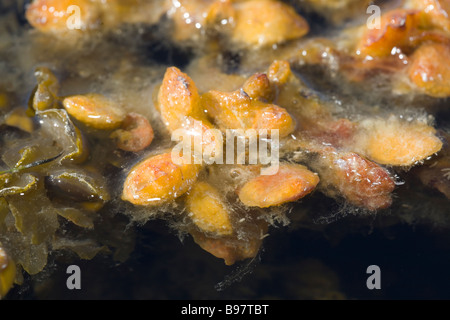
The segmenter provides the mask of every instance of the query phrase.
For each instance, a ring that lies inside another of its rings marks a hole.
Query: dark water
[[[170,228],[160,221],[151,222],[137,230],[137,245],[130,258],[122,264],[112,262],[110,256],[98,256],[90,261],[73,260],[65,262],[63,257],[52,257],[46,269],[38,276],[26,278],[25,284],[12,290],[8,295],[9,299],[143,299],[159,300],[182,299],[280,299],[284,300],[317,299],[450,299],[450,238],[448,229],[422,225],[413,226],[404,224],[398,224],[382,228],[376,227],[378,221],[385,220],[386,216],[381,215],[368,224],[366,219],[349,216],[327,225],[325,233],[307,229],[293,230],[292,226],[273,229],[270,236],[266,238],[259,256],[251,264],[247,261],[228,267],[222,261],[204,252],[188,237],[182,243]],[[68,290],[66,286],[68,264],[77,264],[81,270],[81,290]],[[371,265],[379,266],[381,273],[381,289],[368,290],[366,283],[368,278],[367,268]]]

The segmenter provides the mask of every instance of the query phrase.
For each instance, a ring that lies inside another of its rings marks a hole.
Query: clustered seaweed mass
[[[42,271],[51,252],[69,250],[84,259],[91,259],[99,253],[113,253],[116,260],[123,261],[134,248],[130,223],[138,226],[154,219],[166,219],[181,234],[190,235],[201,248],[231,265],[237,261],[255,257],[272,224],[289,222],[290,206],[317,192],[353,207],[362,215],[378,214],[392,205],[396,190],[403,187],[398,174],[412,174],[427,188],[433,188],[450,200],[448,128],[435,128],[435,116],[449,111],[446,100],[450,95],[450,2],[445,0],[414,0],[384,4],[376,26],[367,22],[366,10],[371,1],[344,0],[340,1],[211,0],[167,1],[34,0],[26,9],[27,28],[20,33],[35,63],[24,64],[25,73],[35,76],[20,89],[0,81],[0,149],[1,157],[0,188],[0,297],[4,297],[14,283],[21,284],[23,272],[34,275]],[[204,160],[173,163],[171,133],[180,132],[201,142],[193,145],[193,153],[206,151],[219,159],[225,155],[224,135],[228,129],[259,134],[278,130],[277,140],[270,134],[262,138],[277,143],[280,162],[275,174],[263,174],[264,163],[219,164]],[[353,95],[363,94],[362,104],[357,104],[326,95],[330,84],[321,78],[330,79],[332,89]],[[126,49],[130,35],[141,48],[149,43],[156,64],[146,65],[135,46]],[[189,62],[167,65],[171,51],[166,48],[177,48]],[[99,73],[111,67],[111,61],[115,62],[115,72],[105,71],[109,76],[100,77]],[[324,25],[314,25],[311,16],[319,16]],[[28,92],[28,106],[22,105],[24,92]],[[142,81],[147,71],[152,81]],[[103,52],[117,46],[117,52]],[[331,27],[336,32],[322,33]]]

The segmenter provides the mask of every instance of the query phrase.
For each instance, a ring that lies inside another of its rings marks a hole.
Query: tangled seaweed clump
[[[305,1],[302,12],[282,1],[180,1],[176,7],[172,1],[77,1],[83,15],[81,28],[68,29],[66,9],[71,1],[35,0],[26,8],[27,28],[16,33],[30,57],[31,64],[11,55],[4,60],[20,68],[20,75],[11,71],[8,80],[18,82],[16,87],[0,82],[0,297],[4,297],[13,285],[23,283],[23,274],[36,275],[43,271],[57,252],[74,253],[81,259],[91,259],[101,254],[113,255],[115,260],[124,262],[133,251],[136,230],[156,219],[165,220],[182,237],[189,236],[201,248],[229,265],[258,256],[267,235],[281,223],[285,228],[296,215],[295,209],[316,197],[328,198],[364,218],[379,215],[403,200],[401,179],[439,192],[442,199],[450,199],[449,158],[449,132],[437,117],[449,113],[444,103],[449,96],[450,73],[448,67],[450,26],[445,1],[407,1],[399,7],[385,12],[381,18],[382,28],[374,30],[358,22],[360,4],[353,0],[334,1],[335,5],[311,0]],[[312,35],[308,11],[319,15],[332,26],[354,17],[354,21],[327,38]],[[252,161],[251,140],[277,157],[275,171],[267,171],[269,164],[261,160],[261,153]],[[181,133],[191,143],[179,151],[173,142],[174,133]],[[231,141],[233,147],[243,143],[245,149],[231,148],[226,134],[231,130],[242,134]],[[167,58],[165,50],[181,54],[187,63]],[[139,35],[129,47],[118,45],[131,35]],[[428,10],[431,2],[442,10]],[[181,163],[174,161],[174,154],[183,159]],[[43,54],[51,42],[50,54]],[[217,161],[207,161],[206,153]]]

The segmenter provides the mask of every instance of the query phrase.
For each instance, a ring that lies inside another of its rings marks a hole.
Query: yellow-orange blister
[[[218,190],[208,183],[204,182],[198,182],[194,184],[187,197],[186,202],[189,216],[197,227],[202,231],[216,235],[229,235],[233,233],[233,229],[230,217],[230,212],[226,204]]]
[[[125,118],[120,128],[116,130],[111,134],[111,138],[115,140],[118,148],[125,151],[137,152],[142,150],[149,146],[153,140],[154,136],[153,128],[146,117],[137,113],[129,113]]]
[[[368,121],[361,126],[365,128],[365,133],[358,135],[361,145],[364,154],[370,159],[380,164],[396,166],[411,166],[438,152],[442,147],[442,142],[435,134],[435,129],[427,124],[417,121],[413,123],[403,122],[395,118],[391,118],[387,120],[374,120]]]
[[[273,98],[273,89],[270,81],[267,75],[263,73],[256,73],[248,78],[242,87],[245,93],[253,99],[262,99],[270,102]]]
[[[254,238],[242,240],[237,239],[233,237],[214,237],[207,235],[204,233],[193,230],[189,232],[193,237],[194,241],[204,250],[215,256],[215,257],[223,259],[226,265],[232,265],[237,261],[244,260],[250,258],[254,258],[258,253],[262,243],[262,239],[258,238]]]
[[[450,21],[449,17],[450,13],[450,1],[446,0],[410,0],[406,2],[408,6],[425,12],[426,16],[428,17],[427,22],[431,25],[440,28],[446,32],[450,32]]]
[[[232,40],[249,47],[255,47],[268,46],[303,37],[309,30],[309,26],[305,19],[296,13],[292,7],[280,1],[262,0],[253,0],[235,4],[236,14],[236,20],[232,35]]]
[[[13,260],[9,257],[4,249],[0,246],[0,300],[5,297],[8,292],[11,288],[13,286],[16,274],[16,266]]]
[[[26,13],[26,17],[29,23],[35,28],[42,32],[60,33],[75,30],[84,30],[95,27],[96,22],[100,15],[97,4],[93,1],[85,0],[34,0],[27,8]]]
[[[293,75],[290,66],[289,62],[284,60],[274,60],[269,67],[267,72],[267,76],[272,84],[280,85],[284,85],[285,84],[290,80]]]
[[[395,9],[386,13],[381,16],[380,27],[370,29],[366,27],[356,47],[356,53],[364,57],[368,56],[373,57],[388,57],[391,53],[394,47],[401,49],[404,49],[408,47],[419,21],[419,13],[417,10]]]
[[[189,190],[196,180],[200,169],[200,165],[190,164],[175,164],[172,160],[172,152],[168,152],[144,159],[133,167],[130,171],[123,185],[122,199],[136,205],[144,205],[153,206],[167,203],[179,197]]]
[[[345,199],[354,205],[365,208],[372,211],[389,207],[392,202],[392,198],[391,194],[395,187],[395,183],[387,171],[375,163],[353,152],[348,152],[340,153],[331,151],[325,162],[330,169],[321,179],[327,185],[333,185]]]
[[[446,97],[450,96],[450,66],[448,62],[450,61],[450,46],[436,43],[430,43],[428,44],[424,44],[415,51],[411,58],[411,62],[408,68],[408,76],[411,81],[421,92],[434,97]]]
[[[313,191],[320,180],[317,174],[312,172],[302,165],[296,164],[280,164],[278,171],[272,175],[261,175],[254,178],[245,183],[238,193],[240,201],[245,205],[251,207],[258,207],[263,208],[280,205],[289,202],[295,201],[305,196]]]
[[[276,105],[272,104],[267,104],[258,109],[254,115],[253,121],[252,128],[257,130],[261,129],[272,130],[278,130],[279,137],[282,138],[287,136],[294,131],[296,125],[294,120],[288,112],[287,110]]]
[[[251,100],[250,96],[246,94],[244,90],[238,90],[231,92],[223,92],[212,90],[201,95],[201,104],[207,111],[208,116],[212,118],[217,126],[221,129],[234,129],[247,128],[251,127],[251,121],[254,109],[251,104]]]
[[[268,130],[277,129],[280,137],[285,137],[295,129],[295,122],[286,109],[273,104],[269,104],[258,100],[252,99],[243,89],[232,92],[221,92],[212,90],[202,95],[202,106],[206,109],[208,114],[219,128],[223,130],[228,129],[264,129]]]
[[[186,116],[202,117],[199,107],[199,103],[200,97],[196,86],[193,80],[186,74],[182,72],[176,67],[171,67],[166,70],[166,72],[159,90],[158,97],[157,108],[160,113],[164,123],[170,131],[180,128]]]
[[[100,94],[92,93],[88,94],[71,96],[64,98],[63,103],[64,107],[71,116],[86,125],[96,129],[102,129],[107,130],[114,129],[120,126],[126,115],[123,109],[112,100]]]

